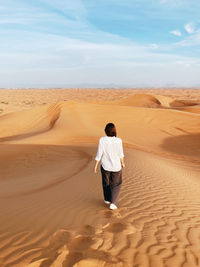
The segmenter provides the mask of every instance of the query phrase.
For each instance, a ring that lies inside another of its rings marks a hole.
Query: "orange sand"
[[[1,99],[0,134],[1,149],[0,154],[0,266],[59,267],[91,267],[122,267],[148,267],[174,267],[178,266],[191,267],[200,265],[200,131],[200,90],[166,90],[162,89],[150,90],[114,90],[109,89],[95,90],[86,89],[33,90],[0,90]],[[104,126],[108,121],[116,124],[118,136],[123,139],[126,167],[123,171],[123,184],[119,200],[119,209],[111,212],[102,200],[101,176],[99,169],[97,174],[92,173],[99,137],[104,135]]]

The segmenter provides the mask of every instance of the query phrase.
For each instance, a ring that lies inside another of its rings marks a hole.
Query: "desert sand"
[[[200,266],[200,89],[164,89],[58,89],[0,90],[0,146],[0,266],[55,267],[148,267],[187,267]],[[104,127],[107,122],[114,122],[117,128],[117,134],[123,141],[126,166],[123,170],[123,182],[117,210],[111,212],[103,201],[100,168],[97,174],[93,173],[94,162],[99,138],[104,135]]]

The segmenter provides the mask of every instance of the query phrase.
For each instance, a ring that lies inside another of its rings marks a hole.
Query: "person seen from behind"
[[[97,153],[95,158],[96,162],[94,169],[94,173],[97,173],[97,167],[100,161],[101,162],[100,166],[102,178],[102,183],[104,198],[104,202],[109,205],[109,209],[113,210],[117,209],[117,204],[120,191],[122,182],[122,168],[125,168],[123,147],[121,138],[117,137],[116,126],[112,123],[108,123],[105,127],[104,132],[105,130],[106,136],[100,138]]]

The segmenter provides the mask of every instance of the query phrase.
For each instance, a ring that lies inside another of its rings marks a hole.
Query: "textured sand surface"
[[[162,89],[152,90],[118,90],[65,89],[59,90],[0,90],[2,111],[0,121],[0,266],[59,267],[97,267],[127,267],[131,266],[138,267],[187,267],[200,266],[200,113],[200,90],[166,90]],[[119,200],[119,209],[111,212],[103,202],[102,194],[100,168],[97,174],[92,173],[99,137],[104,135],[103,128],[108,121],[116,124],[118,136],[123,139],[126,167],[123,171],[123,184]]]

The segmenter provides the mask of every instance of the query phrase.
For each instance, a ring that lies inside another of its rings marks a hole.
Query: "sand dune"
[[[178,110],[189,112],[196,113],[200,113],[200,105],[196,104],[198,105],[190,106],[188,106],[176,108]]]
[[[184,108],[198,106],[198,102],[194,102],[190,100],[177,100],[171,97],[167,97],[162,95],[157,95],[143,94],[139,93],[141,94],[134,94],[130,96],[113,101],[101,101],[101,103],[105,103],[106,104],[128,106],[138,107],[157,108],[179,108],[186,107]],[[99,101],[93,101],[93,103],[99,103]],[[188,111],[190,110],[189,108]]]
[[[200,145],[199,140],[199,114],[187,113],[171,109],[164,109],[123,106],[116,105],[116,102],[112,105],[103,105],[99,104],[83,103],[75,101],[66,101],[20,112],[13,113],[2,116],[0,135],[0,141],[5,143],[26,144],[65,144],[90,141],[97,143],[98,139],[103,134],[104,122],[115,121],[118,131],[119,136],[123,136],[123,140],[128,145],[143,150],[152,152],[163,155],[191,160],[198,162]],[[182,146],[185,141],[190,145]],[[19,121],[23,122],[20,125]]]
[[[139,94],[145,95],[150,95],[156,98],[164,107],[168,107],[171,102],[175,100],[177,101],[182,100],[196,103],[200,103],[199,89],[190,88],[186,89],[168,89],[164,88],[150,89],[141,89],[143,88],[135,89],[82,89],[76,88],[78,89],[34,89],[30,90],[24,89],[20,89],[16,90],[12,89],[0,89],[1,100],[0,101],[0,114],[5,114],[14,111],[19,111],[49,104],[53,104],[56,102],[72,100],[88,103],[89,102],[100,102],[104,103],[105,102],[119,100],[127,98]]]
[[[0,207],[1,211],[0,224],[0,266],[41,266],[73,266],[80,267],[111,266],[122,267],[137,266],[143,267],[200,266],[200,210],[200,175],[200,114],[190,109],[198,109],[198,105],[190,106],[191,100],[181,107],[172,107],[173,96],[146,94],[122,96],[111,101],[103,102],[100,94],[96,102],[86,97],[82,91],[84,101],[77,99],[65,99],[52,103],[52,99],[46,104],[11,113],[3,114],[0,118],[0,169],[1,173],[0,178]],[[123,171],[123,185],[119,201],[119,209],[113,212],[106,207],[102,200],[102,195],[100,171],[95,176],[92,171],[99,137],[103,135],[104,125],[110,121],[115,122],[119,135],[123,140],[127,167]],[[111,94],[108,89],[104,94]]]
[[[127,106],[143,107],[147,107],[152,108],[161,107],[161,102],[155,97],[151,95],[145,94],[135,94],[126,98],[115,101],[112,101],[111,104]]]

